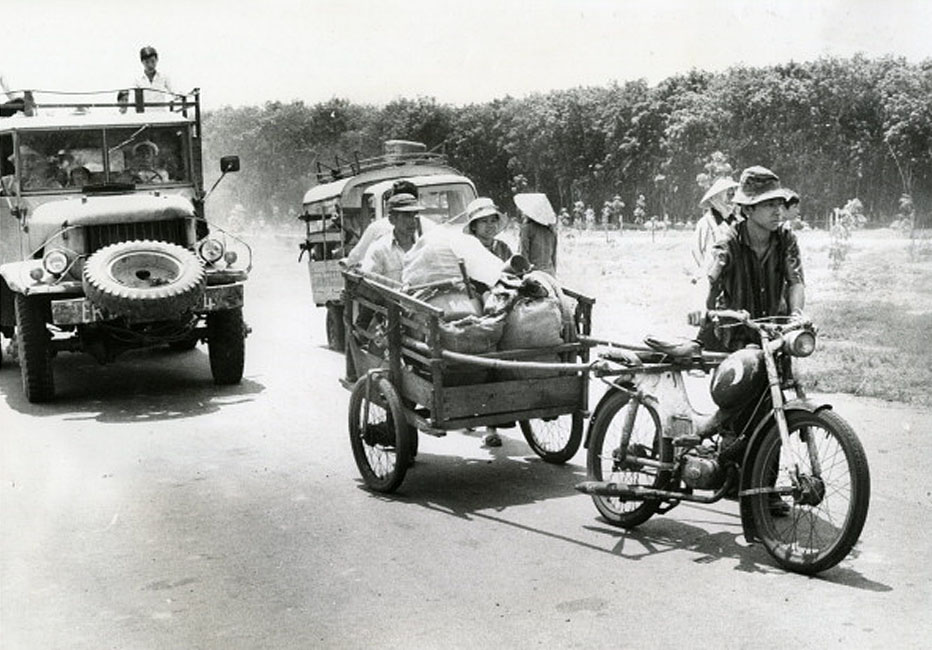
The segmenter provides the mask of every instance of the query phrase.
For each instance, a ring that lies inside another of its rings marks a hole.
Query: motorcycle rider
[[[705,269],[698,282],[705,308],[690,314],[690,324],[700,326],[698,339],[706,350],[731,352],[740,349],[749,343],[758,343],[747,328],[721,328],[702,317],[705,309],[717,309],[746,310],[752,318],[793,315],[801,316],[805,303],[804,274],[796,235],[786,221],[787,202],[797,194],[780,185],[779,177],[767,168],[755,166],[743,170],[734,199],[742,218],[724,233],[723,237],[712,246]]]
[[[797,194],[782,186],[778,176],[770,170],[761,166],[752,166],[743,171],[733,200],[742,217],[713,246],[708,257],[705,273],[699,282],[703,292],[705,309],[747,311],[752,318],[793,315],[801,318],[805,302],[804,276],[797,238],[786,218],[787,205]],[[750,329],[742,327],[720,327],[706,318],[704,309],[689,314],[689,323],[700,327],[697,338],[706,350],[732,352],[760,342]],[[775,516],[787,516],[791,508],[775,493],[770,500],[770,511]]]

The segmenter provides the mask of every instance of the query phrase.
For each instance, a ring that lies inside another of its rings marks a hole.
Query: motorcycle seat
[[[647,336],[644,340],[645,344],[652,349],[679,360],[686,360],[701,356],[701,345],[698,341],[691,339],[681,338],[669,340],[660,339],[652,336]]]

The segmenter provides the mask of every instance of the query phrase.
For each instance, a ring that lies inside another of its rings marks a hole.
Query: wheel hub
[[[815,506],[820,504],[825,496],[826,490],[824,482],[821,478],[806,474],[798,476],[798,490],[795,496],[796,502],[800,505]]]
[[[143,253],[134,252],[115,257],[110,265],[109,272],[112,279],[122,286],[141,289],[158,287],[170,284],[175,281],[181,276],[183,269],[178,261],[167,255],[163,255],[157,252],[149,252]]]

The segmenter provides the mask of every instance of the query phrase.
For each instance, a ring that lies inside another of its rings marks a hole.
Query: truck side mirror
[[[238,156],[234,155],[223,156],[220,161],[220,169],[222,173],[237,172],[240,170],[240,160]]]

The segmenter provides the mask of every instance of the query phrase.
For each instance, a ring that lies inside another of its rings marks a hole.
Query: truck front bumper
[[[85,298],[71,298],[51,301],[52,322],[57,325],[74,325],[113,320],[117,317],[110,314]],[[198,304],[193,311],[199,314],[236,308],[244,305],[244,282],[237,282],[232,284],[207,286]]]

